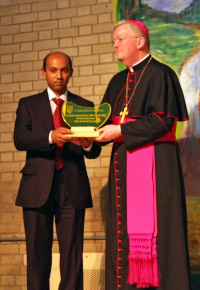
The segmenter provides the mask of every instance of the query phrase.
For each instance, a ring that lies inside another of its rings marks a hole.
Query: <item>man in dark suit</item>
[[[25,230],[27,251],[27,290],[48,290],[52,256],[53,229],[54,217],[60,252],[60,266],[61,280],[59,290],[83,290],[83,268],[82,261],[84,220],[85,208],[92,207],[92,202],[89,182],[85,165],[84,158],[95,158],[99,156],[101,150],[99,145],[89,139],[76,139],[65,135],[73,132],[58,120],[59,108],[58,102],[67,100],[83,106],[95,106],[91,102],[71,93],[67,89],[67,85],[73,73],[71,59],[66,54],[59,52],[54,52],[47,55],[44,59],[42,73],[49,87],[41,93],[20,99],[17,111],[14,134],[14,141],[16,148],[27,152],[25,166],[21,169],[22,177],[16,201],[16,205],[23,207],[23,214]]]

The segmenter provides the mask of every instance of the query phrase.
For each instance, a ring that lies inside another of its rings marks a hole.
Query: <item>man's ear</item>
[[[70,77],[72,77],[73,73],[73,67],[70,72]]]
[[[137,44],[139,49],[143,48],[145,45],[145,38],[144,37],[141,37],[137,38]]]
[[[45,77],[46,79],[46,72],[43,67],[41,70],[41,72],[44,78]]]

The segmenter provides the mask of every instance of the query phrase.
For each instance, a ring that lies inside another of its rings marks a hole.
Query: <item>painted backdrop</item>
[[[191,265],[193,272],[200,273],[200,179],[200,0],[128,0],[114,0],[114,10],[115,22],[124,19],[138,19],[143,21],[149,29],[151,42],[151,53],[156,59],[169,65],[178,75],[183,89],[190,119],[189,122],[179,123],[177,131],[177,136],[179,139],[186,189],[188,216],[189,238],[189,245]],[[119,63],[119,70],[123,69],[123,65]]]

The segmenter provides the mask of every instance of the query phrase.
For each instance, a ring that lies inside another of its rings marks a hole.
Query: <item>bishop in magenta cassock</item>
[[[111,158],[109,180],[109,190],[107,204],[107,231],[106,254],[106,290],[128,290],[144,288],[162,290],[190,290],[190,275],[187,239],[187,225],[184,183],[178,145],[175,134],[177,122],[189,120],[183,94],[176,74],[170,67],[155,60],[150,54],[148,29],[143,23],[137,20],[120,21],[115,27],[113,34],[113,42],[117,57],[128,68],[112,77],[101,103],[108,102],[112,108],[112,115],[107,125],[100,129],[101,135],[97,140],[102,143],[113,141],[113,146]]]

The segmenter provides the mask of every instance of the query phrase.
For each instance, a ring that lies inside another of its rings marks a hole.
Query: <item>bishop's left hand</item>
[[[121,136],[122,135],[121,132],[121,127],[120,125],[116,125],[110,124],[112,125],[107,125],[99,129],[100,135],[98,138],[95,138],[95,141],[100,142],[108,142],[113,140]]]

